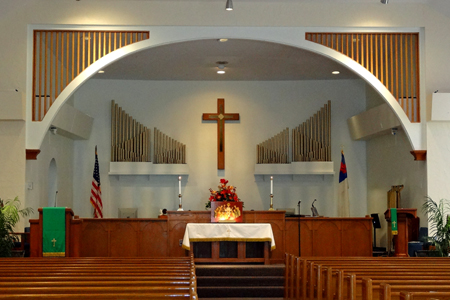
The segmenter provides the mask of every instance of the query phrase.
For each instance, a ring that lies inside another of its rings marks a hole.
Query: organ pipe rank
[[[150,138],[151,130],[146,127],[135,120],[130,116],[112,100],[111,109],[111,161],[116,162],[147,162],[151,161],[150,150]]]
[[[112,100],[111,109],[111,162],[151,162],[152,155],[151,154],[151,130],[135,120],[130,116]],[[156,128],[154,129],[153,160],[153,164],[186,164],[186,146],[183,144],[169,137]]]
[[[292,130],[292,162],[309,161],[331,161],[331,100],[306,121]],[[257,145],[257,164],[287,164],[291,163],[289,149],[289,129],[287,128],[273,137]]]

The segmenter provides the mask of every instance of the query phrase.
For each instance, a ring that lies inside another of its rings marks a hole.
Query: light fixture
[[[381,0],[381,3],[384,4],[388,4],[389,0]]]
[[[226,42],[229,40],[226,38],[221,38],[217,40],[220,42]]]
[[[50,132],[54,135],[58,134],[57,133],[57,127],[53,126],[52,124],[49,129]]]
[[[233,9],[233,4],[232,0],[227,0],[226,5],[226,10],[228,11],[232,11]]]
[[[223,61],[219,61],[215,63],[217,63],[217,69],[218,67],[217,74],[225,74],[225,65],[229,62]]]
[[[332,71],[332,74],[336,75],[341,73],[339,72],[341,71]]]
[[[101,74],[105,72],[104,70],[99,70],[98,73]]]

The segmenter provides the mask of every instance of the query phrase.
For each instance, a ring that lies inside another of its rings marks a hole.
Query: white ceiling
[[[112,64],[104,69],[105,73],[94,75],[96,79],[162,80],[317,80],[340,79],[353,79],[358,78],[354,73],[336,62],[317,54],[297,48],[284,45],[260,41],[235,39],[224,42],[209,39],[205,40],[192,41],[156,47],[130,55]],[[226,73],[222,75],[216,74],[218,61],[226,61],[225,69]],[[338,76],[330,73],[337,70],[341,72]]]

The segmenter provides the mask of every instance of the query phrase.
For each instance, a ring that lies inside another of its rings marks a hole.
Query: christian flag
[[[347,170],[343,151],[341,151],[341,162],[339,176],[339,183],[338,206],[338,213],[339,217],[349,217],[349,195],[348,190],[349,186],[348,185]]]
[[[101,192],[100,179],[99,168],[97,150],[97,145],[95,148],[95,162],[93,176],[91,191],[90,201],[94,209],[94,218],[103,218],[102,209],[103,209],[102,202]]]

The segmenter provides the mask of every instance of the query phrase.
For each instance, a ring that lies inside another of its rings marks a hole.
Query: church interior
[[[163,257],[192,269],[195,261],[199,275],[214,277],[205,263],[246,263],[285,267],[267,272],[285,278],[277,292],[266,292],[266,298],[294,298],[319,297],[319,289],[312,281],[320,278],[306,280],[299,272],[316,270],[307,258],[317,257],[316,263],[329,267],[328,283],[334,282],[331,267],[343,268],[336,257],[370,266],[385,262],[374,256],[377,251],[393,266],[409,261],[408,243],[419,239],[420,232],[433,227],[423,206],[427,199],[449,199],[450,129],[449,51],[450,5],[447,0],[133,0],[25,0],[0,2],[0,38],[4,45],[0,55],[0,142],[0,200],[19,198],[21,208],[30,208],[35,212],[21,217],[13,229],[19,233],[30,229],[28,255],[57,264],[45,257],[47,247],[54,247],[57,239],[42,241],[49,208],[59,208],[61,222],[65,224],[65,248],[48,255],[74,258],[71,263],[91,264],[94,256],[103,264],[117,264],[113,257],[129,257],[135,265],[157,263],[154,258]],[[230,245],[223,243],[235,233],[231,223],[223,241],[211,236],[185,241],[189,225],[210,222],[215,209],[207,207],[223,179],[227,181],[244,206],[239,213],[244,224],[271,224],[270,235],[245,232]],[[182,291],[192,299],[216,298],[206,287],[196,296],[192,276]],[[344,297],[328,286],[320,297]],[[149,298],[163,297],[163,293],[147,290]],[[229,298],[251,296],[234,291]]]

